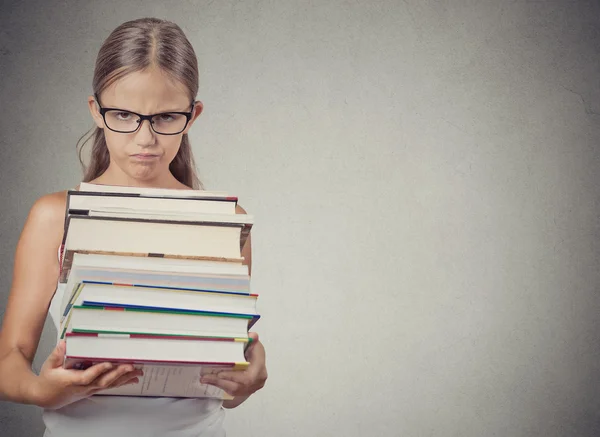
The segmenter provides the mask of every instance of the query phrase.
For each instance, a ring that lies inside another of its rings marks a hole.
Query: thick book
[[[143,334],[177,336],[233,338],[248,337],[248,326],[253,316],[245,315],[228,315],[208,313],[136,308],[91,306],[74,306],[71,310],[61,337],[70,332],[116,334]]]
[[[201,376],[222,371],[244,371],[249,365],[244,356],[244,351],[249,339],[218,339],[191,337],[185,339],[142,335],[114,335],[70,333],[67,337],[65,359],[62,367],[69,369],[85,369],[96,363],[110,362],[116,365],[126,363],[144,371],[138,383],[100,391],[96,395],[133,396],[176,397],[230,399],[230,395],[216,387],[200,383]]]
[[[147,257],[75,253],[73,257],[72,267],[114,269],[125,269],[156,272],[166,272],[192,274],[215,274],[238,275],[248,275],[248,266],[237,262],[224,263],[219,261],[187,259]]]
[[[221,293],[237,293],[250,294],[250,280],[246,278],[200,275],[180,275],[172,273],[134,271],[126,270],[81,269],[71,270],[66,285],[62,308],[72,294],[79,283],[108,283],[118,285],[131,285],[147,287],[155,287],[178,290],[223,292]]]
[[[146,195],[137,193],[95,192],[84,191],[80,190],[68,190],[66,211],[74,210],[87,211],[91,210],[140,211],[153,211],[157,213],[169,213],[175,211],[182,213],[195,214],[215,213],[220,214],[236,214],[237,197],[227,196],[198,196],[194,197],[186,196],[177,197],[173,196]]]
[[[85,283],[79,285],[64,309],[62,314],[61,329],[64,329],[66,319],[72,307],[81,305],[90,306],[113,307],[183,311],[193,313],[211,313],[221,315],[243,315],[252,317],[248,325],[249,329],[260,317],[256,310],[257,294],[212,292],[200,290],[182,290],[158,287],[147,287],[132,285]]]
[[[228,197],[227,193],[223,191],[212,191],[185,189],[177,189],[127,186],[111,185],[95,184],[84,182],[79,184],[79,191],[84,192],[92,192],[108,194],[116,193],[123,194],[129,194],[137,196],[180,198],[199,198],[214,197],[219,198]]]
[[[62,245],[63,249],[60,282],[65,282],[72,264],[74,253],[118,254],[136,256],[150,256],[170,258],[204,259],[224,261],[236,261],[241,259],[241,251],[250,232],[253,223],[227,223],[195,222],[147,219],[133,219],[110,217],[98,217],[86,215],[68,215],[65,220],[65,231]]]
[[[164,212],[159,212],[144,210],[121,209],[109,208],[102,209],[80,210],[69,210],[68,214],[73,215],[78,215],[124,219],[152,221],[181,222],[187,222],[204,223],[208,225],[240,225],[251,226],[253,223],[253,216],[245,214],[209,214],[185,213],[176,211]]]
[[[208,291],[212,292],[252,294],[250,290],[250,280],[249,275],[242,276],[206,275],[188,275],[173,273],[140,271],[116,269],[90,269],[72,268],[65,285],[60,308],[64,311],[80,283],[89,283],[123,285],[133,285],[145,287],[158,287],[166,289],[198,291]]]
[[[199,275],[205,274],[226,275],[242,275],[249,278],[248,266],[243,263],[244,259],[240,258],[227,262],[203,259],[171,258],[149,256],[117,254],[103,254],[95,253],[73,252],[71,261],[68,267],[63,263],[60,279],[61,284],[68,281],[72,269],[94,269],[128,271],[151,272],[178,275],[176,274]],[[61,253],[65,249],[61,247]]]
[[[141,362],[167,364],[226,365],[242,368],[248,365],[244,355],[245,349],[250,340],[249,338],[223,338],[168,336],[161,336],[137,334],[120,334],[78,333],[72,332],[66,334],[65,368],[71,368],[74,360],[92,358],[108,362],[116,363]]]
[[[200,378],[207,374],[213,374],[223,371],[236,371],[243,370],[248,366],[242,365],[224,365],[182,364],[177,365],[143,362],[145,361],[129,361],[135,368],[144,371],[143,375],[139,377],[139,383],[98,391],[94,395],[129,396],[157,397],[196,398],[211,398],[223,400],[233,399],[233,397],[218,387],[201,383]],[[70,368],[84,369],[104,361],[88,357],[75,359],[70,357],[64,364]]]

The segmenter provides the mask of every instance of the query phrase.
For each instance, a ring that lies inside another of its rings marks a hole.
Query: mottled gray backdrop
[[[184,29],[197,51],[201,69],[200,98],[206,110],[190,133],[198,167],[207,189],[231,191],[255,218],[253,284],[264,318],[255,326],[266,346],[270,378],[265,389],[226,417],[229,436],[592,436],[600,434],[599,160],[600,122],[600,4],[596,1],[405,0],[401,1],[37,1],[3,1],[0,13],[0,166],[2,251],[0,305],[3,312],[10,288],[14,248],[29,208],[41,194],[73,187],[81,178],[74,143],[92,124],[86,106],[96,54],[103,40],[121,22],[146,15],[172,19]],[[0,403],[1,436],[41,436],[43,428],[38,407]],[[34,368],[38,369],[50,350],[55,333],[47,322]]]

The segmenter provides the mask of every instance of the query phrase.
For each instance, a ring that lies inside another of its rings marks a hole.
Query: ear
[[[203,105],[201,101],[195,101],[194,103],[194,107],[192,111],[192,116],[186,128],[183,133],[183,134],[187,134],[192,125],[202,112],[203,110]]]
[[[104,129],[104,122],[101,114],[100,114],[98,105],[94,97],[94,96],[89,95],[91,96],[88,96],[88,104],[90,112],[94,121],[98,128],[103,129]]]

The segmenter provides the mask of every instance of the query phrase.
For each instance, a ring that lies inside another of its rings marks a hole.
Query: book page
[[[173,397],[204,397],[224,399],[230,399],[230,397],[220,388],[200,383],[200,376],[206,374],[213,373],[217,373],[225,369],[214,367],[184,366],[156,365],[136,365],[136,368],[142,368],[144,372],[143,376],[139,377],[139,383],[101,391],[96,394],[105,395],[144,396]]]

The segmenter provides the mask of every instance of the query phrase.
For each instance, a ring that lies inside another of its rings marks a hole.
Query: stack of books
[[[138,383],[100,391],[100,395],[232,398],[220,388],[199,383],[202,375],[227,370],[242,370],[248,367],[244,353],[250,341],[248,331],[259,318],[256,307],[257,295],[250,292],[250,278],[247,265],[243,264],[242,250],[253,224],[253,216],[236,213],[237,198],[218,192],[111,186],[82,183],[78,191],[68,191],[59,283],[65,288],[61,308],[60,337],[66,340],[65,368],[83,369],[100,362],[131,363],[145,372]]]

